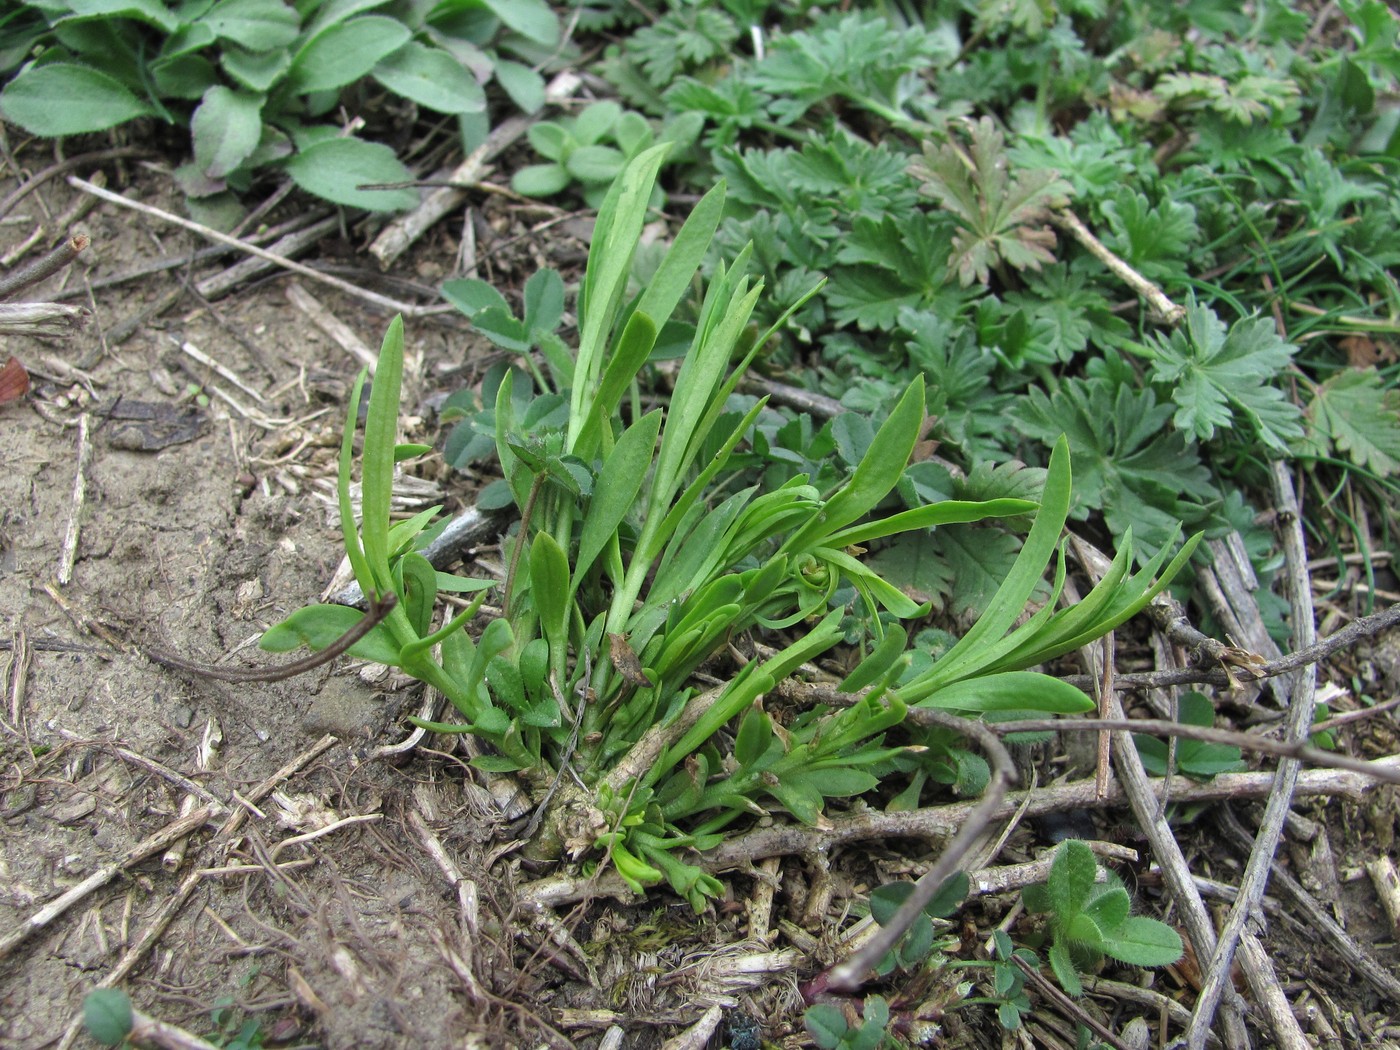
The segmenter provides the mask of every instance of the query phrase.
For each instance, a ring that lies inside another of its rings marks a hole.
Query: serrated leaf
[[[44,137],[81,134],[105,130],[136,118],[152,114],[154,110],[114,77],[90,67],[75,63],[55,62],[25,69],[0,92],[0,114],[29,133]]]
[[[964,286],[988,283],[991,268],[1004,262],[1018,269],[1039,269],[1041,265],[1054,261],[1055,234],[1046,224],[1053,209],[1067,206],[1072,187],[1051,170],[1023,170],[1012,177],[1004,137],[990,118],[984,118],[972,125],[968,149],[952,141],[940,146],[926,145],[923,160],[915,163],[910,170],[924,181],[921,189],[951,213],[960,226],[949,261]]]
[[[1387,476],[1400,469],[1400,391],[1386,387],[1379,373],[1373,369],[1347,369],[1336,374],[1315,388],[1306,413],[1313,429],[1359,466]]]
[[[1179,279],[1183,270],[1182,261],[1189,258],[1193,263],[1198,261],[1193,252],[1200,235],[1196,220],[1196,208],[1165,195],[1155,207],[1146,196],[1129,188],[1123,188],[1110,200],[1100,205],[1112,233],[1105,239],[1109,246],[1149,280]]]
[[[1276,334],[1271,318],[1243,319],[1228,328],[1208,306],[1192,301],[1187,308],[1186,323],[1168,336],[1155,335],[1150,348],[1152,378],[1168,387],[1178,407],[1172,422],[1204,441],[1214,438],[1217,429],[1240,430],[1239,423],[1250,423],[1259,440],[1274,451],[1287,452],[1288,442],[1303,435],[1298,408],[1285,401],[1283,392],[1271,384],[1289,365],[1296,348]]]
[[[938,550],[946,562],[952,582],[945,606],[957,616],[975,616],[985,609],[1014,563],[1021,544],[1015,536],[998,530],[972,526],[949,526],[939,530],[937,541]]]
[[[483,112],[485,108],[485,95],[477,81],[461,63],[446,51],[413,41],[409,41],[373,67],[374,78],[394,92],[427,108],[441,113],[454,114]]]
[[[335,203],[362,208],[372,211],[391,211],[411,208],[418,203],[418,195],[413,189],[379,190],[360,190],[361,185],[412,181],[413,175],[397,158],[393,150],[383,144],[367,142],[356,138],[334,138],[319,142],[289,158],[286,166],[288,173],[301,189]]]

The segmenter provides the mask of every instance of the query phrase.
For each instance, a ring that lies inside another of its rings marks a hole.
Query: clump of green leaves
[[[877,1050],[884,1047],[896,1047],[900,1045],[888,1030],[890,1022],[890,1006],[882,996],[873,995],[865,999],[860,1016],[853,1020],[837,1005],[825,1003],[815,1004],[806,1010],[803,1020],[806,1031],[816,1045],[824,1050]]]
[[[548,162],[522,167],[511,178],[512,189],[526,196],[546,197],[561,193],[572,184],[579,184],[584,201],[593,208],[601,204],[613,182],[630,160],[659,142],[674,143],[671,155],[693,143],[704,120],[697,114],[685,114],[670,122],[659,137],[645,116],[634,111],[625,111],[617,103],[608,100],[591,103],[575,116],[533,123],[527,132],[528,143]]]
[[[334,202],[378,211],[411,207],[418,199],[410,189],[363,190],[360,185],[401,182],[412,178],[390,147],[349,134],[329,119],[340,104],[357,113],[364,103],[348,99],[359,83],[371,80],[392,94],[432,111],[461,118],[477,131],[485,121],[484,83],[493,79],[521,108],[531,111],[543,104],[544,82],[531,65],[561,39],[558,18],[543,0],[491,0],[467,7],[449,2],[398,6],[382,0],[348,4],[311,0],[293,6],[280,0],[201,0],[172,7],[159,0],[113,5],[71,0],[40,4],[25,1],[9,17],[7,46],[0,50],[0,74],[10,78],[0,95],[0,114],[34,135],[61,136],[100,131],[146,117],[191,127],[193,159],[176,173],[187,196],[198,201],[247,190],[255,177],[269,169],[282,169],[304,190]]]
[[[1062,987],[1074,997],[1084,994],[1080,973],[1095,972],[1106,956],[1131,965],[1151,967],[1169,965],[1181,959],[1183,946],[1179,935],[1169,925],[1148,917],[1131,915],[1131,896],[1116,875],[1100,868],[1091,850],[1084,843],[1070,839],[1059,845],[1047,883],[1026,888],[1022,895],[1028,910],[1049,915],[1051,944],[1046,955]]]
[[[530,283],[523,322],[475,286],[456,289],[488,332],[543,351],[539,394],[518,399],[513,369],[499,374],[491,417],[494,452],[520,523],[507,544],[507,575],[494,583],[437,572],[419,552],[435,509],[392,525],[389,512],[394,463],[423,449],[396,443],[403,326],[395,320],[384,342],[369,404],[361,463],[363,523],[357,530],[350,495],[355,417],[348,417],[341,459],[341,518],[347,554],[364,594],[397,594],[397,605],[350,652],[401,669],[436,688],[452,704],[457,721],[421,723],[436,732],[471,732],[491,748],[472,763],[487,772],[516,771],[549,809],[530,850],[542,858],[566,854],[611,866],[637,891],[664,881],[699,910],[721,887],[690,856],[721,843],[728,829],[776,810],[820,827],[829,801],[861,795],[909,769],[895,760],[919,756],[896,735],[910,705],[966,712],[1076,712],[1093,706],[1083,692],[1030,668],[1098,637],[1138,611],[1186,563],[1194,540],[1171,561],[1166,547],[1135,573],[1130,537],[1101,583],[1075,607],[1054,608],[1066,569],[1059,537],[1070,507],[1069,451],[1058,444],[1040,498],[932,499],[899,510],[896,493],[924,425],[923,382],[913,381],[849,466],[821,489],[800,472],[767,491],[731,471],[731,459],[766,407],[763,399],[737,409],[730,397],[770,332],[753,339],[748,326],[764,288],[742,275],[747,254],[713,272],[699,305],[681,327],[690,336],[668,404],[650,409],[629,397],[696,275],[723,210],[723,185],[701,198],[647,282],[634,293],[627,282],[665,146],[643,152],[623,170],[600,210],[578,301],[579,341],[572,353],[540,333],[559,316],[556,276]],[[1034,526],[975,627],[935,660],[915,660],[902,625],[928,609],[879,575],[857,554],[891,539],[947,526],[1033,513]],[[848,641],[853,622],[866,653],[841,685],[850,703],[809,707],[778,721],[763,701],[797,667]],[[267,649],[324,648],[363,617],[358,610],[322,605],[302,609],[262,637]],[[737,638],[772,631],[782,646],[773,655],[730,670],[721,684],[701,690],[691,676]],[[474,637],[466,631],[485,595],[460,612],[436,612],[439,591],[474,592],[495,585],[505,612]],[[1048,603],[1026,622],[1016,624],[1052,561],[1057,567]]]

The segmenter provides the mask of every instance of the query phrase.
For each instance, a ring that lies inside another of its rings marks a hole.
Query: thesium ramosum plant
[[[764,288],[746,278],[747,252],[714,272],[698,308],[680,309],[721,217],[723,185],[702,197],[640,293],[628,292],[628,277],[665,147],[657,147],[630,162],[602,204],[578,300],[578,347],[570,354],[557,339],[543,340],[538,377],[554,388],[531,400],[518,398],[511,374],[502,380],[493,406],[496,452],[519,515],[499,587],[504,613],[473,638],[467,630],[492,582],[439,573],[419,553],[434,511],[390,526],[389,499],[395,462],[427,449],[396,444],[404,330],[398,319],[388,328],[370,398],[361,461],[363,523],[357,532],[350,496],[355,418],[351,409],[341,455],[341,517],[348,556],[365,594],[397,593],[398,605],[350,652],[398,668],[442,692],[457,718],[431,730],[474,733],[494,751],[473,761],[483,771],[518,773],[545,809],[531,848],[540,857],[606,858],[635,891],[665,881],[699,910],[721,885],[695,862],[736,824],[780,808],[807,824],[821,825],[827,799],[861,795],[891,776],[903,783],[947,754],[907,744],[899,728],[911,704],[1006,718],[1020,712],[1071,713],[1093,706],[1079,689],[1028,669],[1103,634],[1141,609],[1187,561],[1193,540],[1167,566],[1165,549],[1134,574],[1130,539],[1105,578],[1081,603],[1056,609],[1066,564],[1059,540],[1070,506],[1070,468],[1065,443],[1055,448],[1039,507],[1025,500],[947,501],[882,513],[926,425],[923,382],[911,383],[845,481],[823,492],[801,475],[765,493],[728,467],[765,403],[735,411],[729,396],[770,331],[753,340],[748,321]],[[939,659],[913,662],[903,625],[928,611],[860,561],[866,547],[945,524],[1032,513],[1036,519],[1014,567],[973,629]],[[851,705],[774,713],[764,702],[777,682],[846,639],[843,618],[854,604],[871,628],[863,658],[842,684]],[[324,648],[363,616],[356,609],[318,604],[301,610],[263,636],[264,649]],[[639,393],[639,378],[664,328],[670,336],[681,327],[691,335],[668,403],[655,407]],[[773,654],[731,669],[722,658],[752,630],[781,641]],[[1020,627],[1014,626],[1052,561],[1057,565],[1050,600]],[[484,592],[455,617],[436,613],[439,591]],[[693,677],[706,662],[724,680],[702,688]],[[553,317],[555,309],[527,302],[526,315]],[[528,298],[557,287],[541,281]]]

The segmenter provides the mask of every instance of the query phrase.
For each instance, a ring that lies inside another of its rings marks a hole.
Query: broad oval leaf
[[[1181,938],[1173,928],[1157,920],[1143,916],[1130,916],[1104,940],[1102,947],[1104,953],[1119,961],[1138,966],[1165,966],[1176,962],[1182,957],[1184,949]]]
[[[569,174],[583,182],[596,183],[610,183],[621,171],[626,162],[625,156],[616,148],[600,145],[580,146],[570,154],[564,165]]]
[[[133,119],[151,114],[155,111],[112,76],[78,63],[56,62],[41,66],[31,66],[13,79],[0,94],[0,114],[29,133],[43,137],[54,137],[106,130]]]
[[[210,179],[222,179],[245,162],[258,146],[262,133],[262,97],[234,91],[220,85],[209,88],[193,115],[191,123],[195,161]]]
[[[444,50],[410,41],[374,66],[373,73],[376,80],[396,93],[426,108],[445,114],[481,113],[485,108],[485,96],[478,82],[464,66]]]
[[[211,28],[219,38],[233,42],[253,52],[265,52],[288,46],[295,40],[300,28],[300,21],[295,9],[279,0],[223,0],[197,21]]]
[[[234,46],[223,48],[220,61],[226,74],[239,83],[257,92],[264,92],[270,89],[285,75],[291,64],[291,53],[284,48],[260,52],[253,52]]]
[[[166,33],[173,33],[179,26],[179,20],[160,0],[68,0],[68,7],[77,15],[83,17],[98,17],[111,19],[126,18],[146,23],[160,29]]]
[[[496,80],[510,97],[517,107],[527,114],[533,114],[542,108],[546,100],[546,85],[543,77],[533,69],[520,63],[499,58],[494,67],[494,75]]]
[[[495,308],[509,314],[511,309],[505,298],[490,283],[477,279],[465,278],[444,282],[441,289],[444,298],[470,319],[480,310]]]
[[[124,1042],[133,1028],[133,1013],[129,995],[117,989],[99,988],[90,992],[85,998],[83,1004],[83,1021],[89,1035],[95,1041],[103,1045],[116,1046]]]
[[[542,0],[481,0],[483,6],[487,8],[508,27],[537,44],[551,48],[558,43],[560,38],[560,27],[558,18],[551,6]]]
[[[511,180],[511,187],[515,192],[532,197],[547,197],[560,193],[568,187],[573,180],[569,172],[558,163],[528,165],[515,173]]]
[[[287,171],[299,187],[310,193],[335,203],[377,211],[402,210],[416,206],[419,194],[410,189],[384,190],[360,190],[361,185],[409,181],[413,176],[389,147],[355,138],[336,138],[318,142],[287,160]]]
[[[313,38],[300,50],[293,61],[290,75],[295,89],[302,94],[335,89],[351,83],[370,73],[379,63],[407,43],[410,37],[410,31],[397,19],[376,15],[366,15],[330,27]]]

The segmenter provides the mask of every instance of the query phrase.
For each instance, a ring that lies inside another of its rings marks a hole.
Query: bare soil
[[[847,902],[854,890],[918,866],[922,853],[886,844],[731,878],[734,897],[700,918],[666,892],[628,909],[603,900],[557,918],[520,909],[513,888],[525,879],[502,814],[455,754],[422,749],[393,761],[363,761],[372,749],[405,736],[396,714],[418,696],[345,660],[288,682],[234,685],[193,678],[155,666],[141,651],[149,646],[207,663],[274,664],[253,645],[262,630],[327,590],[341,557],[329,499],[346,398],[358,364],[288,301],[284,274],[209,304],[189,293],[118,343],[107,334],[173,289],[230,263],[213,261],[88,292],[102,278],[206,247],[197,236],[104,202],[81,221],[93,244],[76,265],[23,297],[40,301],[71,290],[94,310],[92,324],[71,338],[0,337],[0,362],[13,353],[30,368],[36,387],[28,399],[0,407],[0,662],[5,690],[0,730],[0,944],[44,907],[173,821],[188,793],[150,763],[187,775],[228,807],[190,840],[184,861],[159,853],[123,870],[0,958],[0,1046],[28,1049],[71,1043],[84,996],[118,966],[197,871],[191,894],[121,982],[142,1010],[226,1044],[250,1021],[268,1046],[389,1047],[597,1046],[610,1024],[625,1029],[624,1046],[656,1047],[718,1004],[725,1013],[709,1045],[741,1045],[751,1017],[771,1044],[803,1045],[797,981],[833,960]],[[1381,1001],[1292,921],[1270,921],[1270,943],[1318,1046],[1395,1046],[1397,1004]],[[1357,940],[1395,966],[1394,932],[1363,875],[1363,863],[1394,851],[1395,795],[1379,789],[1364,801],[1302,805],[1331,837],[1337,908]],[[448,316],[410,321],[409,436],[436,441],[433,400],[472,381],[489,359],[489,347]],[[479,244],[505,243],[481,274],[511,285],[544,263],[568,267],[580,262],[586,224],[557,223],[538,237],[528,231],[539,215],[490,201],[478,207]],[[359,253],[371,230],[357,227],[317,246],[315,255],[350,267],[349,279],[402,297],[453,274],[459,237],[446,222],[386,282]],[[0,253],[76,202],[76,192],[56,177],[0,217]],[[304,285],[372,348],[390,318],[346,294]],[[113,183],[129,196],[179,213],[183,207],[160,171],[108,168]],[[766,879],[780,882],[771,942],[748,943],[744,903]],[[795,947],[786,965],[748,980],[715,976],[726,956]],[[972,1011],[948,1024],[947,1039],[963,1045],[1007,1045],[989,1015]],[[1365,755],[1396,752],[1395,724],[1382,718],[1342,738]],[[247,794],[330,732],[341,738],[253,803]],[[1239,853],[1204,834],[1200,870],[1235,881]],[[473,480],[441,470],[424,479],[450,508],[470,499]],[[1361,681],[1394,690],[1386,648],[1354,656]],[[252,390],[243,392],[179,349],[193,344]],[[1032,855],[1042,843],[1025,827],[1003,855],[1005,863]],[[57,584],[66,531],[79,531],[71,582]],[[994,899],[970,912],[984,933],[1006,910]],[[1157,988],[1190,1004],[1189,980],[1164,974]],[[29,174],[53,159],[37,145],[19,155]],[[430,854],[435,841],[463,875],[457,883]],[[212,834],[237,809],[246,821],[234,835]],[[89,448],[80,465],[79,418],[86,415]],[[126,418],[140,404],[155,405],[156,420]],[[201,747],[211,732],[221,739],[202,768]],[[0,197],[24,181],[10,173]]]

